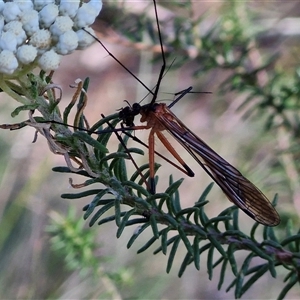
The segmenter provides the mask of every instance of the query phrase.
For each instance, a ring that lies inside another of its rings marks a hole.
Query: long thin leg
[[[159,139],[166,148],[177,160],[183,167],[186,171],[184,173],[191,177],[193,177],[195,175],[193,171],[191,170],[180,156],[167,139],[163,134],[162,132],[158,131],[157,130],[156,134]]]
[[[149,148],[149,160],[150,178],[149,177],[150,192],[151,194],[155,194],[156,187],[155,185],[155,181],[154,177],[155,173],[154,164],[155,166],[155,161],[154,156],[155,152],[154,147],[155,149],[155,142],[154,135],[155,131],[152,129],[149,134],[148,142]]]

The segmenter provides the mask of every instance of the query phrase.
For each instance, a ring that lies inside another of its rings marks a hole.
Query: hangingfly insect
[[[163,63],[154,92],[150,89],[122,64],[118,59],[113,56],[100,40],[98,40],[104,48],[114,59],[143,85],[152,95],[152,99],[149,104],[143,105],[136,103],[131,106],[127,106],[120,111],[119,116],[123,124],[122,131],[148,129],[150,130],[148,143],[149,151],[150,181],[150,192],[155,193],[154,172],[154,140],[156,135],[163,144],[176,159],[183,168],[177,167],[189,176],[194,176],[193,171],[189,168],[164,135],[162,131],[168,131],[190,154],[206,172],[219,186],[231,202],[235,204],[249,216],[261,224],[269,226],[274,226],[280,224],[280,218],[277,212],[263,193],[234,167],[225,160],[212,149],[201,139],[197,136],[174,115],[170,109],[173,105],[179,101],[185,94],[190,92],[192,88],[188,88],[180,93],[178,98],[169,105],[156,102],[157,96],[166,67],[166,63],[157,11],[156,2],[154,1],[154,5],[158,32]],[[137,115],[141,115],[140,121],[147,124],[145,125],[134,126],[134,120]]]

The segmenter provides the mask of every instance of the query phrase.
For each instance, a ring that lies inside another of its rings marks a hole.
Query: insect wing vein
[[[192,156],[202,167],[215,182],[219,185],[230,201],[234,203],[247,214],[258,222],[265,225],[272,226],[279,224],[280,220],[278,213],[263,193],[253,184],[247,179],[235,168],[220,156],[203,141],[188,129],[167,107],[164,108],[171,117],[165,117],[164,114],[156,114],[156,117],[159,122],[164,125],[167,130]]]

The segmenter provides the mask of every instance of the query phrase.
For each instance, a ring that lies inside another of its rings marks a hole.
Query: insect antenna
[[[159,74],[158,79],[153,96],[153,97],[150,104],[154,104],[157,98],[158,92],[159,91],[162,80],[163,79],[166,66],[166,60],[163,45],[162,38],[159,21],[158,16],[156,1],[153,1],[154,5],[155,14],[156,18],[156,22],[158,33],[159,40],[161,51],[162,60],[163,64],[162,63],[161,69]]]
[[[88,31],[86,29],[82,28],[82,29],[96,40],[104,49],[108,54],[110,56],[120,65],[143,86],[150,94],[154,95],[153,91],[141,80],[125,65],[115,56],[113,55],[100,39],[99,39]]]
[[[153,96],[150,103],[152,104],[155,103],[161,84],[163,78],[165,74],[166,65],[166,61],[163,44],[162,39],[161,31],[159,22],[157,9],[157,5],[155,0],[153,0],[154,7],[156,19],[156,24],[158,32],[159,42],[160,46],[160,50],[162,58],[162,64],[156,85],[153,87],[154,91],[151,89],[136,75],[123,63],[114,55],[112,54],[102,41],[92,34],[87,30],[83,28],[82,29],[96,40],[103,48],[107,53],[110,56],[125,70],[141,84],[148,92],[150,94]]]

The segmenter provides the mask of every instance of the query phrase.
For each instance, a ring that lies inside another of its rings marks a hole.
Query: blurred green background
[[[82,208],[91,199],[73,200],[62,200],[59,194],[72,192],[68,182],[69,175],[52,173],[51,167],[64,164],[64,159],[49,152],[45,139],[39,138],[33,145],[34,128],[26,128],[12,132],[1,130],[0,139],[1,154],[0,159],[1,198],[0,203],[1,226],[0,235],[0,299],[186,299],[234,299],[233,292],[217,291],[218,271],[210,282],[207,275],[205,257],[201,258],[201,271],[196,271],[191,265],[180,280],[176,275],[185,252],[178,251],[176,261],[169,275],[165,273],[166,259],[161,253],[153,257],[154,246],[144,253],[137,255],[136,251],[147,241],[147,234],[138,239],[131,249],[127,250],[126,245],[135,228],[126,229],[121,238],[116,239],[116,227],[114,223],[90,228],[82,220]],[[291,146],[291,136],[280,130],[264,130],[268,114],[261,112],[246,118],[245,113],[255,106],[255,101],[237,110],[247,97],[247,93],[229,92],[220,94],[220,85],[234,72],[229,68],[214,68],[202,71],[196,79],[193,75],[199,68],[196,47],[182,49],[190,56],[179,69],[180,51],[174,51],[175,62],[163,79],[159,100],[166,102],[173,99],[173,94],[192,85],[195,91],[213,92],[210,94],[189,94],[171,109],[189,128],[253,182],[272,200],[275,193],[279,193],[278,210],[284,223],[289,216],[299,225],[298,218],[300,194],[298,183],[299,174],[294,155],[281,152]],[[300,2],[296,1],[246,1],[208,2],[198,1],[191,4],[192,9],[164,3],[160,6],[159,15],[160,20],[166,22],[175,16],[182,19],[204,16],[197,34],[204,34],[211,28],[218,25],[226,31],[240,31],[246,36],[255,33],[256,41],[250,56],[255,66],[276,53],[280,54],[279,58],[258,76],[261,86],[268,80],[268,72],[272,72],[272,68],[285,74],[282,82],[289,82],[299,66]],[[132,103],[140,101],[146,93],[143,87],[114,61],[96,42],[91,48],[64,58],[53,80],[64,89],[62,107],[67,105],[74,91],[68,86],[78,78],[90,77],[89,102],[85,113],[91,124],[99,119],[101,113],[108,115],[125,106],[124,99]],[[146,9],[146,14],[153,15],[153,8],[148,1],[126,2],[119,4],[117,12],[107,4],[94,28],[103,42],[109,47],[110,51],[130,69],[148,86],[152,87],[156,82],[161,64],[150,38],[142,43],[129,42],[126,36],[109,27],[113,15],[118,27],[121,17],[123,27],[132,26],[130,15],[125,9],[138,16]],[[194,178],[186,178],[181,189],[182,206],[186,207],[194,203],[203,190],[211,180],[186,152],[179,150],[186,162],[197,174]],[[277,280],[266,275],[246,293],[245,299],[274,299],[283,287],[280,271]],[[210,202],[206,209],[209,216],[214,216],[231,204],[216,185],[209,197]],[[17,104],[1,94],[1,123],[13,123],[26,119],[26,114],[13,120],[9,115]],[[163,179],[173,173],[175,180],[185,176],[166,163],[157,159],[163,166],[158,173],[161,180],[157,189],[163,191],[167,184]],[[251,227],[253,221],[241,212],[240,217],[245,230]],[[288,294],[288,299],[300,298],[300,291],[298,287]],[[137,164],[147,163],[147,155],[137,158]],[[138,138],[147,141],[147,132],[138,132]],[[228,286],[233,278],[229,271],[224,286]],[[80,183],[80,176],[73,175],[74,183]],[[172,35],[165,22],[163,31]],[[157,149],[165,155],[165,150],[157,143]],[[78,251],[72,242],[73,236],[78,244]],[[215,53],[216,61],[223,58]],[[129,172],[135,171],[129,163]],[[66,235],[64,240],[54,239]],[[117,141],[110,146],[115,149]],[[77,251],[78,257],[71,256]],[[64,228],[62,235],[57,233]],[[173,61],[169,58],[167,66]]]

